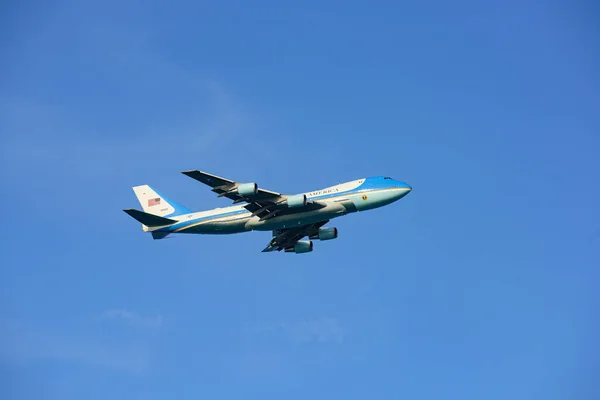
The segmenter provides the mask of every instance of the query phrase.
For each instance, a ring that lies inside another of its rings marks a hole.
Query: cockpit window
[[[391,178],[389,177],[384,177],[385,180],[391,180]]]

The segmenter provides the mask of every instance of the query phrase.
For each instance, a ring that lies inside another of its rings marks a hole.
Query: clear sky
[[[169,1],[160,5],[139,1],[7,2],[0,13],[0,172],[3,218],[0,238],[0,397],[4,399],[464,399],[600,399],[599,283],[600,275],[600,56],[599,7],[591,1],[420,2],[236,1]],[[335,220],[339,239],[316,244],[313,254],[260,253],[271,238],[267,231],[223,237],[189,235],[154,242],[122,209],[140,207],[130,187],[147,183],[192,209],[208,209],[231,204],[179,171],[196,168],[284,193],[308,191],[371,175],[388,175],[413,185],[412,194],[388,207]]]

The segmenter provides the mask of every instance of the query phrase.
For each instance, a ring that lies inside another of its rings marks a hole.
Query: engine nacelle
[[[337,228],[333,227],[323,227],[319,229],[318,233],[314,234],[309,237],[311,239],[318,239],[322,241],[336,239],[338,236],[338,232]]]
[[[286,252],[305,253],[314,251],[313,250],[313,242],[309,240],[301,240],[297,242],[296,242],[293,248],[291,248],[285,249],[285,253]]]
[[[304,194],[300,194],[296,195],[290,196],[287,199],[287,203],[288,207],[292,208],[305,206],[307,203],[307,196]]]
[[[258,187],[256,183],[252,182],[250,183],[246,183],[238,185],[237,189],[237,193],[242,196],[249,196],[256,195],[258,192]]]

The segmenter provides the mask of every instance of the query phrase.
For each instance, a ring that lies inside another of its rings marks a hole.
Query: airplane
[[[233,201],[233,205],[223,208],[196,212],[159,193],[148,185],[134,186],[133,190],[144,211],[126,209],[122,210],[142,224],[142,231],[151,233],[153,239],[162,239],[174,233],[207,234],[232,234],[253,231],[272,231],[272,239],[262,252],[282,251],[300,254],[313,251],[313,240],[327,241],[338,237],[338,228],[324,226],[332,219],[354,213],[370,210],[391,204],[404,197],[413,189],[405,182],[395,180],[387,176],[378,176],[359,179],[310,192],[295,194],[284,194],[260,188],[255,182],[241,183],[197,170],[188,170],[181,173],[211,187],[218,197],[225,197]]]

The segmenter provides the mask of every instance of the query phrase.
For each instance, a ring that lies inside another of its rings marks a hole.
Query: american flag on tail
[[[159,198],[148,199],[148,206],[160,205],[159,204],[161,199]]]

